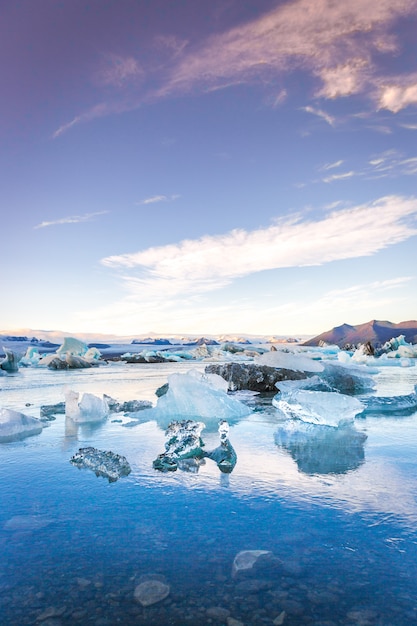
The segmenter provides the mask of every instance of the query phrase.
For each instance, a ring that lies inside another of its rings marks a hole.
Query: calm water
[[[396,626],[417,624],[417,415],[356,419],[354,431],[339,441],[326,432],[301,445],[277,446],[274,436],[282,419],[270,403],[271,397],[244,398],[255,408],[251,416],[231,425],[230,438],[239,458],[232,475],[223,475],[209,459],[196,474],[184,472],[161,474],[152,469],[152,462],[164,448],[164,429],[154,420],[129,429],[113,419],[129,420],[116,414],[98,426],[70,426],[62,414],[40,435],[0,446],[0,625],[95,626],[156,624],[177,626],[219,624],[237,626],[233,619],[246,625],[301,624],[323,625]],[[120,400],[139,399],[155,400],[154,392],[171,372],[205,368],[201,363],[149,365],[113,365],[85,371],[61,372],[30,368],[0,379],[0,406],[14,408],[38,417],[40,405],[63,401],[65,384],[76,391],[108,394]],[[127,456],[133,473],[113,483],[71,465],[68,460],[81,447],[90,445]],[[376,376],[378,395],[410,394],[417,380],[417,368],[385,367]],[[170,586],[170,594],[163,602],[144,608],[134,601],[133,593],[142,576],[161,575]],[[278,558],[272,564],[232,577],[234,555],[243,550],[268,550]],[[217,446],[218,434],[213,427],[203,437],[207,448]],[[352,445],[357,430],[368,435],[364,443]]]

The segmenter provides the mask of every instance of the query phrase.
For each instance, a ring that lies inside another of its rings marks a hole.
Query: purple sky
[[[417,208],[417,0],[275,1],[130,0],[27,0],[2,3],[0,10],[0,62],[2,83],[0,143],[3,266],[1,291],[8,304],[3,307],[0,330],[35,328],[122,334],[189,333],[315,334],[344,322],[355,324],[374,318],[398,321],[417,318],[416,222]]]

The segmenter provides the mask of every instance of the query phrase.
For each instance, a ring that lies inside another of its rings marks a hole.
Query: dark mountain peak
[[[302,345],[311,346],[315,346],[323,343],[337,345],[342,348],[348,345],[357,345],[369,342],[375,347],[379,347],[391,339],[400,335],[404,335],[407,342],[412,343],[417,343],[417,321],[401,322],[397,324],[389,321],[382,321],[374,319],[368,322],[354,326],[345,323],[321,334],[307,341]]]

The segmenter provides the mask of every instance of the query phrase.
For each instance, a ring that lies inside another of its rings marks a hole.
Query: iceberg
[[[206,427],[204,423],[191,420],[184,420],[180,421],[174,421],[170,423],[165,433],[167,438],[165,445],[165,452],[159,455],[153,463],[153,468],[164,472],[177,470],[179,461],[187,459],[202,459],[204,455],[203,449],[204,444],[201,438],[201,431]]]
[[[267,365],[272,367],[305,372],[322,372],[324,369],[323,365],[319,362],[308,357],[298,354],[275,350],[263,354],[255,359],[258,364],[263,365]]]
[[[366,393],[375,390],[375,381],[370,374],[378,372],[361,365],[355,365],[334,361],[330,362],[326,361],[324,364],[324,370],[320,376],[330,386],[332,390],[340,392],[341,394],[354,395]]]
[[[388,358],[417,358],[417,345],[409,344],[405,339],[405,335],[401,335],[388,341],[383,345],[382,350],[385,354],[386,352]]]
[[[343,423],[352,422],[355,416],[362,412],[364,408],[364,404],[357,399],[346,395],[335,392],[329,392],[313,391],[300,389],[290,393],[279,393],[272,400],[272,404],[277,408],[287,417],[291,419],[297,419],[309,423],[326,425],[336,427]]]
[[[14,373],[18,371],[19,368],[18,365],[20,358],[16,353],[3,346],[3,350],[6,356],[0,362],[0,369],[10,373]]]
[[[174,471],[179,468],[185,471],[198,472],[199,466],[204,463],[204,459],[208,458],[214,461],[222,473],[227,474],[232,473],[237,461],[237,455],[228,438],[229,430],[229,423],[225,420],[220,420],[218,430],[220,437],[220,445],[212,451],[205,451],[201,433],[205,427],[204,423],[192,420],[184,420],[180,421],[172,421],[165,432],[167,439],[165,446],[165,452],[159,455],[153,463],[153,468],[163,472]]]
[[[19,360],[19,365],[26,366],[37,366],[41,357],[39,353],[38,347],[32,346],[28,346],[25,355]]]
[[[62,345],[56,350],[56,354],[61,355],[68,354],[78,356],[83,356],[87,353],[89,349],[88,345],[81,341],[73,337],[65,337]]]
[[[1,408],[0,411],[0,442],[2,443],[19,440],[29,436],[40,434],[42,432],[43,426],[40,420],[11,409]]]
[[[105,397],[100,398],[90,393],[84,393],[80,402],[79,401],[80,393],[70,390],[65,390],[65,415],[70,418],[75,422],[80,423],[101,421],[108,416],[109,410],[107,402]]]
[[[350,424],[336,428],[329,426],[301,422],[297,420],[289,420],[280,426],[274,435],[275,443],[290,453],[297,465],[299,470],[307,474],[343,474],[356,469],[365,462],[364,444],[367,438],[366,434],[357,430]]]
[[[70,463],[78,467],[79,469],[84,468],[91,469],[98,476],[107,477],[109,482],[115,482],[120,478],[127,475],[131,472],[131,468],[126,458],[111,451],[105,451],[99,450],[93,447],[87,447],[85,448],[80,448],[76,454],[70,459]]]
[[[155,419],[160,425],[167,424],[174,420],[181,421],[185,419],[203,419],[206,423],[215,420],[216,426],[219,419],[234,420],[245,417],[252,413],[252,409],[233,397],[227,394],[228,383],[222,377],[215,374],[205,374],[194,370],[185,374],[175,373],[168,377],[168,387],[161,390],[155,407],[151,409],[146,409],[137,414],[138,419]],[[132,417],[137,416],[132,412]]]
[[[229,423],[225,420],[220,420],[218,431],[220,436],[220,445],[211,452],[206,452],[205,456],[215,462],[222,473],[231,473],[236,465],[237,459],[236,453],[228,438],[229,432]]]
[[[373,396],[367,397],[362,400],[365,406],[364,411],[364,415],[372,414],[395,415],[408,415],[417,411],[417,385],[415,385],[413,393],[407,395],[397,396]]]

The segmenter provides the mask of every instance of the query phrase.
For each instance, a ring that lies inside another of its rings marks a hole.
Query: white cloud
[[[355,175],[355,171],[351,171],[347,172],[338,174],[334,174],[330,176],[323,179],[323,182],[328,183],[330,183],[339,180],[350,178]]]
[[[78,215],[65,217],[54,220],[48,221],[44,221],[35,226],[34,225],[34,229],[38,229],[56,225],[69,224],[81,223],[89,221],[93,218],[97,216],[107,214],[109,211],[101,211],[99,212],[89,213],[82,215]]]
[[[305,106],[307,107],[302,107],[302,110],[317,116],[327,122],[330,126],[334,126],[335,124],[335,118],[331,116],[323,110],[315,108],[310,106]]]
[[[261,271],[282,268],[321,265],[335,261],[372,255],[389,246],[404,241],[417,233],[414,221],[417,215],[417,199],[394,196],[388,196],[371,203],[331,212],[322,219],[315,221],[302,221],[299,216],[282,219],[269,227],[249,232],[237,229],[220,236],[205,236],[195,240],[185,240],[177,244],[151,248],[131,254],[106,257],[101,261],[106,267],[123,270],[125,285],[131,292],[156,296],[163,293],[165,298],[177,294],[197,294],[216,290],[229,284],[235,279]]]
[[[328,170],[337,168],[341,166],[344,162],[343,160],[338,160],[338,161],[328,164],[324,165],[322,169],[324,170]]]
[[[410,105],[417,104],[417,75],[414,74],[402,79],[402,84],[393,84],[383,87],[382,87],[379,99],[379,107],[396,113]]]
[[[357,59],[348,63],[331,67],[322,68],[318,73],[324,85],[317,94],[320,97],[324,97],[330,99],[347,96],[361,91],[365,78],[365,69],[368,64],[364,59]]]
[[[417,130],[417,124],[400,124],[401,127],[410,130]]]
[[[150,197],[146,198],[136,204],[143,205],[153,204],[155,203],[173,201],[181,197],[177,194],[174,194],[170,196],[162,195],[157,195]]]
[[[128,103],[123,100],[108,106],[98,105],[79,115],[56,130],[53,136],[58,137],[75,125],[105,115],[135,109],[145,102],[193,91],[205,92],[244,83],[276,84],[276,80],[297,69],[309,72],[323,83],[317,94],[329,99],[366,91],[382,90],[380,106],[396,112],[405,106],[417,103],[416,84],[384,86],[377,85],[378,70],[373,61],[373,54],[392,54],[400,47],[397,38],[392,33],[394,20],[416,12],[416,0],[350,0],[346,3],[329,0],[297,0],[283,3],[258,18],[209,37],[201,42],[198,38],[188,42],[168,37],[156,39],[155,43],[159,45],[159,52],[154,59],[152,54],[156,50],[148,51],[145,83],[152,86],[147,89],[142,83],[142,64],[132,57],[113,56],[103,75],[105,83],[124,93],[128,83],[134,88]],[[277,98],[271,100],[274,107],[287,95],[283,87]],[[328,116],[326,121],[332,125],[333,120]],[[160,63],[159,54],[165,59]]]

